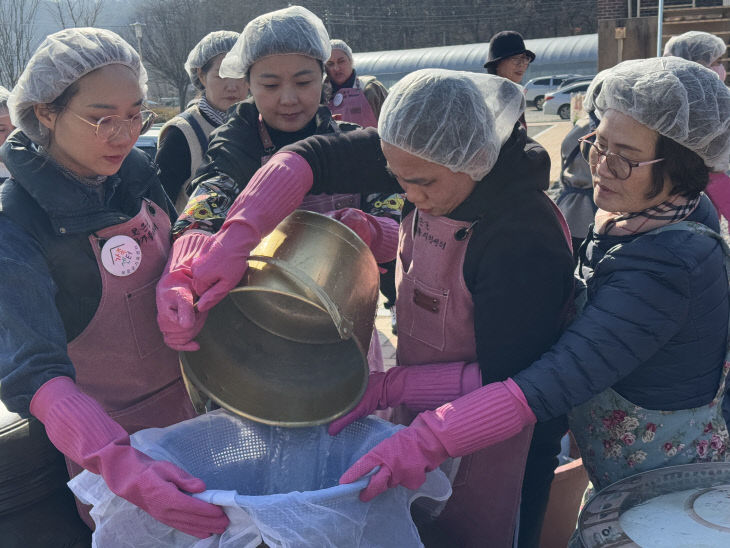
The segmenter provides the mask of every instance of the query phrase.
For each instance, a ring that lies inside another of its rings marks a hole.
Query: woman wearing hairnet
[[[529,367],[502,382],[490,384],[433,411],[423,412],[411,425],[380,444],[345,473],[340,481],[350,482],[379,466],[367,489],[368,497],[394,485],[416,486],[422,482],[424,474],[449,456],[458,456],[498,443],[529,425],[569,413],[569,422],[593,485],[598,490],[629,475],[665,466],[695,462],[727,460],[728,451],[727,413],[722,412],[727,369],[728,311],[727,247],[719,235],[718,217],[703,192],[710,171],[726,169],[730,152],[730,91],[711,71],[694,63],[674,57],[627,61],[597,75],[588,90],[585,105],[601,119],[596,133],[585,138],[584,149],[592,171],[597,212],[594,229],[581,248],[578,276],[587,284],[583,309],[554,346]]]
[[[727,47],[722,39],[709,33],[697,31],[690,31],[681,35],[672,37],[665,46],[664,56],[675,56],[699,63],[717,73],[721,81],[725,82],[726,74],[721,58],[726,54]],[[709,182],[705,190],[719,214],[730,220],[730,177],[724,172],[712,172],[709,177]]]
[[[293,6],[259,16],[247,24],[237,43],[221,63],[220,75],[227,78],[245,77],[249,83],[252,98],[237,105],[228,122],[213,133],[204,163],[197,174],[192,195],[173,228],[174,243],[171,260],[157,288],[158,322],[168,345],[179,350],[197,350],[198,344],[191,341],[203,325],[205,314],[193,307],[193,295],[190,283],[190,266],[197,253],[210,244],[210,237],[220,229],[235,198],[245,187],[258,168],[282,147],[314,134],[337,133],[358,128],[353,124],[335,122],[326,106],[321,105],[324,63],[331,56],[329,36],[321,20],[305,8]],[[339,194],[333,195],[308,195],[299,208],[323,213],[338,210],[334,216],[355,230],[370,246],[378,263],[386,263],[395,257],[398,223],[387,217],[374,217],[355,209],[361,206],[361,194]],[[368,358],[371,369],[384,370],[378,334],[374,333]]]
[[[186,190],[206,152],[210,133],[226,121],[228,108],[246,98],[248,94],[248,85],[244,78],[227,78],[219,76],[220,63],[237,41],[239,33],[228,31],[216,31],[208,34],[191,50],[185,64],[185,68],[194,87],[200,91],[201,95],[195,104],[166,123],[160,132],[156,162],[160,168],[160,178],[166,192],[174,202],[178,212],[186,205],[189,196]]]
[[[249,250],[299,204],[306,192],[396,191],[400,184],[407,197],[399,244],[397,273],[398,366],[385,373],[371,373],[365,397],[352,413],[330,426],[333,435],[350,422],[379,408],[398,407],[398,420],[407,423],[418,411],[435,408],[485,384],[504,380],[530,364],[558,339],[565,321],[573,286],[573,260],[553,204],[541,190],[550,175],[547,152],[528,138],[517,122],[525,106],[520,87],[498,76],[431,69],[411,73],[393,87],[383,106],[378,132],[370,128],[333,137],[315,136],[286,148],[261,169],[231,208],[223,226],[191,268],[192,288],[200,297],[202,311],[217,303],[241,280]],[[502,445],[482,451],[467,438],[452,456],[474,454],[461,462],[451,498],[435,524],[422,524],[422,536],[439,546],[511,546],[526,459],[523,517],[539,535],[539,526],[566,423],[559,419],[536,429],[529,455],[531,423],[512,429]],[[417,464],[421,471],[401,481],[410,486],[422,481],[425,467],[436,467],[448,456],[444,451],[432,453],[433,462]],[[363,496],[366,501],[385,488],[382,469]],[[513,398],[511,385],[498,383],[495,392],[501,403]],[[400,439],[420,430],[418,420]],[[420,458],[403,453],[398,459]],[[494,418],[502,414],[495,404]]]
[[[0,85],[0,146],[4,143],[8,136],[14,128],[13,124],[12,124],[7,106],[7,102],[9,95],[9,91]],[[2,157],[0,155],[0,183],[2,183],[10,174],[2,161]]]
[[[129,434],[147,427],[163,427],[195,416],[180,376],[177,354],[166,347],[155,323],[154,287],[169,253],[170,215],[175,215],[148,156],[133,147],[143,127],[152,120],[151,112],[144,109],[147,75],[136,52],[119,36],[105,29],[66,29],[47,37],[34,53],[8,99],[11,118],[18,128],[1,150],[11,176],[0,189],[0,268],[4,283],[0,287],[0,318],[3,334],[0,344],[0,382],[2,399],[8,409],[26,417],[32,414],[43,422],[50,439],[66,457],[71,476],[85,469],[103,476],[111,490],[172,527],[201,538],[223,531],[229,522],[220,508],[192,498],[188,493],[205,490],[204,483],[170,463],[150,459],[130,446]],[[91,527],[88,511],[80,507],[80,512]]]
[[[700,64],[712,70],[717,73],[721,81],[725,82],[726,72],[724,66],[720,59],[725,55],[727,47],[723,40],[717,36],[703,31],[689,31],[679,35],[671,37],[666,44],[663,55],[666,57],[671,56],[680,57]]]

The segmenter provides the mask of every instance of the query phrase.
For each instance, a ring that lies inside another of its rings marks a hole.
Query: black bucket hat
[[[535,57],[534,52],[526,49],[522,35],[515,31],[501,31],[493,36],[490,41],[487,63],[483,66],[488,69],[493,68],[502,60],[515,55],[524,54],[530,56],[530,62],[534,61]]]

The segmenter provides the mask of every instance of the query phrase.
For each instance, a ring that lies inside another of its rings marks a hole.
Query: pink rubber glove
[[[223,299],[240,281],[247,268],[247,259],[251,250],[285,218],[299,206],[313,184],[313,173],[305,159],[295,153],[285,152],[273,155],[266,165],[259,169],[232,205],[221,228],[211,239],[211,244],[207,251],[192,262],[192,287],[195,293],[201,297],[196,306],[200,312],[207,311]]]
[[[351,423],[372,413],[376,410],[381,410],[400,405],[405,405],[415,411],[433,409],[481,387],[481,372],[477,363],[455,362],[457,363],[406,366],[393,367],[386,373],[376,372],[370,373],[366,390],[363,397],[353,410],[329,424],[328,433],[334,436]]]
[[[174,242],[170,256],[156,289],[157,321],[165,342],[169,347],[179,351],[195,351],[199,349],[198,343],[193,340],[203,327],[207,314],[199,311],[194,307],[191,266],[195,257],[209,246],[211,235],[200,232],[191,231],[184,234]]]
[[[154,460],[131,447],[128,434],[120,425],[111,419],[96,401],[79,390],[69,377],[57,377],[43,384],[31,401],[30,410],[44,425],[51,441],[65,455],[84,468],[103,477],[112,492],[141,508],[162,523],[188,534],[201,538],[223,533],[230,522],[220,507],[196,499],[183,492],[197,493],[205,490],[205,483],[169,462]]]
[[[388,217],[377,217],[353,208],[343,208],[326,214],[339,221],[355,232],[365,243],[370,249],[374,256],[377,263],[385,263],[396,259],[399,225],[395,220]]]
[[[380,467],[360,494],[360,500],[367,502],[387,489],[400,485],[416,490],[425,480],[426,473],[433,470],[449,457],[463,456],[508,439],[536,422],[536,417],[527,404],[524,395],[517,384],[509,378],[506,382],[489,384],[433,411],[426,411],[418,415],[411,425],[383,441],[356,462],[340,477],[340,484],[351,483],[364,476],[375,468]]]

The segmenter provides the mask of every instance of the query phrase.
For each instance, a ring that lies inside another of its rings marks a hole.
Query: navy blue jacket
[[[101,297],[102,285],[100,272],[88,238],[94,231],[125,222],[138,213],[146,198],[164,209],[174,219],[175,212],[160,183],[156,167],[145,153],[133,148],[117,173],[104,181],[104,199],[36,151],[28,138],[21,132],[16,132],[3,144],[2,151],[12,177],[0,185],[0,348],[0,398],[10,410],[27,418],[30,400],[40,386],[56,376],[76,376],[65,346],[84,330],[95,314]]]
[[[717,390],[726,351],[729,303],[723,251],[717,239],[687,231],[666,231],[655,235],[611,236],[591,234],[584,245],[579,273],[587,285],[587,305],[554,346],[533,365],[513,376],[540,422],[561,415],[610,387],[633,403],[645,408],[671,411],[705,405],[712,400]],[[718,217],[708,198],[703,195],[698,208],[686,219],[702,223],[719,233]]]

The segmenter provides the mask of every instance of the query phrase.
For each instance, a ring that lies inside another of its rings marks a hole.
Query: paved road
[[[553,125],[562,121],[558,115],[547,115],[533,107],[527,107],[525,113],[525,117],[528,127],[528,136],[533,137],[537,134],[549,128]]]

